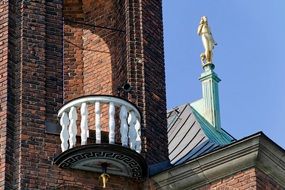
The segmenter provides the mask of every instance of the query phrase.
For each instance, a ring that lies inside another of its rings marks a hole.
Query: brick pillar
[[[127,41],[127,58],[128,80],[134,88],[133,92],[129,97],[130,101],[136,103],[142,112],[143,124],[142,132],[144,145],[143,150],[146,158],[149,164],[157,163],[163,161],[168,160],[168,151],[166,109],[165,80],[163,36],[162,13],[162,5],[160,0],[143,0],[139,1],[131,0],[126,0],[126,13],[127,29],[126,33]]]
[[[7,155],[8,151],[7,142],[8,142],[12,139],[9,139],[7,126],[8,120],[7,121],[8,112],[7,108],[8,100],[8,19],[9,5],[8,1],[4,1],[0,2],[0,21],[1,25],[0,30],[0,93],[0,130],[0,145],[1,143],[0,152],[0,158],[1,156],[0,165],[0,188],[4,188],[6,184],[7,188],[8,186],[5,182],[5,178],[9,178],[9,174],[7,173],[9,166],[9,164],[7,164],[8,157],[12,155]]]
[[[12,0],[10,1],[5,0],[0,2],[0,73],[1,71],[0,78],[1,95],[0,114],[0,152],[1,156],[0,163],[1,166],[0,171],[0,189],[14,189],[14,182],[17,181],[17,173],[18,169],[17,165],[18,161],[20,140],[15,137],[18,135],[19,123],[19,112],[20,108],[19,103],[19,94],[20,90],[19,83],[20,74],[19,76],[20,54],[20,43],[19,39],[21,34],[19,29],[20,27],[20,14],[21,16],[20,2]]]
[[[1,68],[1,88],[1,119],[1,152],[6,155],[1,157],[1,170],[0,185],[1,189],[29,189],[37,186],[39,189],[40,178],[46,175],[49,171],[43,172],[43,168],[48,164],[51,165],[50,156],[54,156],[55,150],[50,154],[43,147],[49,143],[49,139],[55,138],[45,134],[45,125],[46,121],[56,121],[57,111],[62,104],[62,36],[63,32],[62,27],[62,0],[46,1],[22,1],[10,0],[0,2],[0,23],[1,29],[0,40],[1,48],[0,52]]]

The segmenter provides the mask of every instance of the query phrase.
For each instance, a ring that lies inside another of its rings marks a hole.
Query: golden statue
[[[203,64],[212,64],[213,50],[215,45],[217,45],[217,44],[214,40],[209,26],[208,23],[207,17],[206,16],[202,16],[204,17],[201,17],[200,23],[198,27],[198,31],[197,32],[199,36],[201,36],[204,48],[205,48],[205,52],[203,53],[201,53],[200,57]]]

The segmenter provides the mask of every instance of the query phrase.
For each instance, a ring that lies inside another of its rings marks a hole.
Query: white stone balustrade
[[[76,124],[77,118],[76,108],[73,106],[72,106],[69,112],[69,119],[70,123],[69,128],[69,148],[73,148],[76,144],[76,140],[77,128]]]
[[[89,134],[88,123],[89,117],[95,117],[95,138],[97,144],[101,144],[101,106],[107,104],[109,108],[108,111],[108,118],[109,124],[108,128],[109,134],[109,143],[114,145],[115,141],[115,129],[116,123],[115,114],[117,110],[121,114],[119,115],[120,121],[120,133],[122,146],[132,148],[130,149],[134,150],[139,153],[141,152],[141,124],[140,126],[141,119],[140,114],[136,107],[129,102],[119,98],[110,96],[87,96],[73,100],[66,104],[59,110],[58,115],[60,119],[60,125],[62,126],[62,130],[60,135],[62,152],[63,152],[76,146],[76,142],[77,130],[77,124],[78,114],[81,114],[80,130],[81,132],[80,136],[81,138],[81,145],[86,145]],[[94,115],[88,114],[88,108],[91,107],[95,110]]]

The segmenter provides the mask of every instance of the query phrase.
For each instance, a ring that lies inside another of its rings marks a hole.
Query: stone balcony
[[[62,153],[56,157],[54,163],[62,168],[71,168],[97,172],[101,172],[101,165],[103,164],[108,166],[108,173],[130,177],[141,178],[145,176],[147,167],[143,157],[140,155],[141,151],[141,117],[139,112],[135,105],[127,101],[117,97],[103,95],[93,96],[86,96],[75,99],[65,104],[58,112],[58,116],[60,119],[61,131],[60,136]],[[102,121],[108,122],[108,142],[102,142]],[[95,133],[92,143],[88,143],[90,138],[90,128],[92,128]],[[114,140],[118,135],[121,139],[119,144]],[[90,127],[91,119],[96,125]],[[103,110],[108,114],[102,114],[102,108],[108,108]],[[94,112],[87,113],[94,108]],[[76,141],[80,139],[80,144]],[[116,135],[117,130],[120,134]]]

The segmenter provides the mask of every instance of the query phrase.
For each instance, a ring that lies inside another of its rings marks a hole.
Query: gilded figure
[[[197,34],[202,37],[202,41],[205,51],[204,53],[201,53],[200,57],[203,64],[210,64],[212,63],[213,53],[214,46],[218,44],[214,41],[209,25],[208,24],[207,16],[203,16],[202,18],[201,16],[200,25],[199,23]]]

